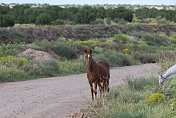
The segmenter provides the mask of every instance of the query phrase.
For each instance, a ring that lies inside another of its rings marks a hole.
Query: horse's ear
[[[92,50],[90,48],[90,53],[92,53]]]
[[[87,50],[84,50],[85,53],[87,53]]]

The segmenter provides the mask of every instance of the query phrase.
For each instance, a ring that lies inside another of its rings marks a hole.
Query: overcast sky
[[[13,3],[17,3],[21,4],[28,3],[37,3],[44,4],[46,3],[51,5],[55,5],[70,4],[82,4],[80,5],[87,4],[91,4],[89,5],[98,4],[130,4],[135,5],[133,4],[148,5],[176,5],[176,0],[0,0],[0,3],[7,3],[5,4]]]

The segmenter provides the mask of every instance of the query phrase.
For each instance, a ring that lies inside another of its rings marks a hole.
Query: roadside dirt
[[[69,117],[74,113],[79,112],[81,109],[86,107],[86,103],[91,100],[89,84],[87,78],[86,73],[82,74],[72,75],[61,77],[43,78],[34,80],[17,82],[3,83],[0,84],[0,118],[65,118]],[[146,64],[142,65],[121,67],[113,67],[110,71],[111,75],[110,82],[110,89],[114,88],[114,87],[123,83],[123,79],[129,77],[133,78],[140,77],[145,77],[156,76],[158,71],[159,71],[159,67],[155,64]]]

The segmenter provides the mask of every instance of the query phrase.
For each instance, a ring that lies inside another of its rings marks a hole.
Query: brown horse
[[[103,85],[102,89],[104,93],[104,91],[110,92],[109,91],[109,80],[110,78],[109,65],[107,64],[108,63],[103,60],[98,60],[100,61],[96,61],[96,63],[101,64],[105,66],[107,72],[105,73],[109,74],[104,76],[103,75],[99,78],[102,79]]]
[[[102,93],[102,89],[103,91],[105,90],[109,91],[109,80],[110,76],[109,71],[109,65],[104,61],[100,61],[94,62],[92,56],[92,50],[89,51],[85,50],[86,65],[87,69],[88,67],[87,76],[91,89],[92,99],[93,102],[94,98],[94,93],[95,95],[95,99],[96,101],[97,93],[97,84],[99,87],[100,95],[100,97]],[[93,87],[93,82],[94,84],[94,90]],[[103,83],[103,86],[100,84]]]

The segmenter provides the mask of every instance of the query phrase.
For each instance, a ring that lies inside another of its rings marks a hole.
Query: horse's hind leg
[[[99,81],[98,85],[100,93],[100,98],[102,95],[102,87],[100,82]]]
[[[95,82],[94,84],[95,90],[94,88],[95,98],[95,102],[97,98],[97,82]]]
[[[107,80],[107,92],[109,92],[109,77]]]
[[[93,85],[90,81],[89,84],[91,89],[92,99],[93,102],[94,98],[93,91],[94,93],[93,89]]]

